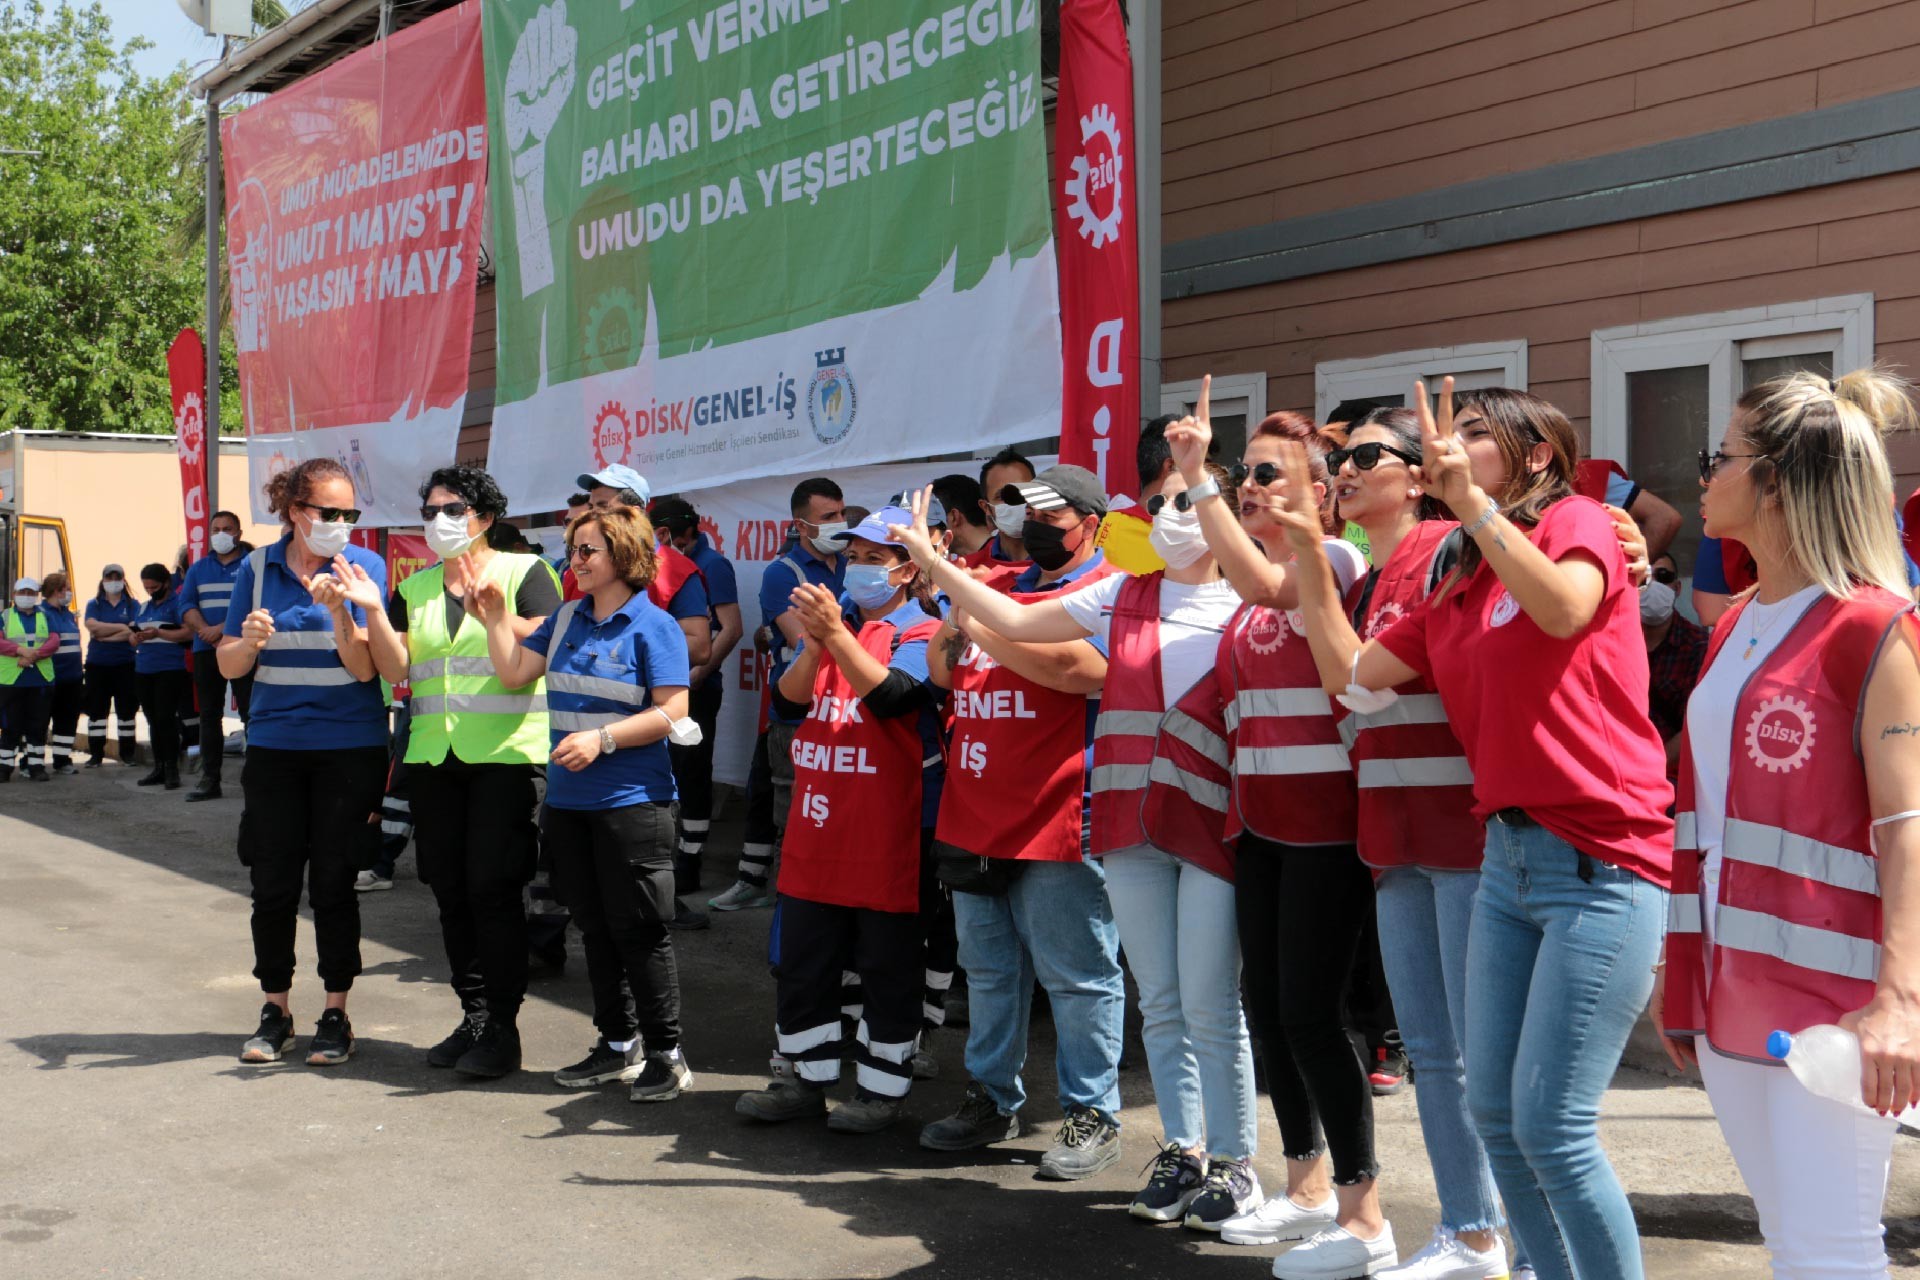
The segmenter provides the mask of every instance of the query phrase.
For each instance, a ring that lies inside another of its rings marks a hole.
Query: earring
[[[1408,491],[1408,495],[1409,499],[1418,498],[1422,496],[1422,490],[1417,487],[1410,487]]]

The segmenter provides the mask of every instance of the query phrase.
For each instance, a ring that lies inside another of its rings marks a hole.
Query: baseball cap
[[[103,577],[109,574],[119,573],[124,579],[125,575],[124,567],[117,563],[108,563],[103,567],[101,575]]]
[[[1070,506],[1084,514],[1105,515],[1108,509],[1108,498],[1096,476],[1085,468],[1069,464],[1061,464],[1047,469],[1029,481],[1007,484],[996,497],[997,501],[1010,505],[1022,503],[1037,511],[1048,511]]]
[[[928,500],[927,523],[930,527],[945,526],[948,522],[946,509],[938,497],[930,496]],[[889,499],[888,506],[895,509],[910,510],[912,490],[896,495]]]
[[[650,484],[637,471],[623,464],[612,464],[595,473],[582,473],[575,480],[582,490],[590,490],[595,487],[606,487],[618,490],[631,490],[639,495],[643,504],[651,498]]]
[[[36,593],[40,591],[41,585],[39,580],[29,576],[23,576],[14,583],[14,591],[30,591]]]
[[[912,526],[913,518],[911,511],[899,506],[888,505],[871,512],[857,526],[832,536],[843,542],[856,538],[882,545],[897,545],[888,526],[895,525]]]

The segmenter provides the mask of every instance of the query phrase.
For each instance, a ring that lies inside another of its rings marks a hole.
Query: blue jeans
[[[967,974],[971,1014],[965,1054],[967,1068],[1005,1114],[1017,1113],[1026,1097],[1020,1074],[1027,1053],[1031,995],[1036,976],[1049,995],[1056,1035],[1056,1068],[1060,1108],[1091,1107],[1116,1120],[1120,1105],[1118,1073],[1124,1018],[1124,985],[1117,957],[1118,936],[1107,894],[1104,870],[1096,861],[1027,863],[1003,896],[953,894],[961,966]]]
[[[1376,906],[1383,959],[1405,1049],[1413,1064],[1419,1120],[1439,1196],[1442,1225],[1455,1232],[1488,1230],[1500,1225],[1500,1210],[1487,1155],[1469,1112],[1461,1044],[1466,1034],[1466,977],[1469,935],[1480,877],[1478,872],[1435,870],[1407,865],[1386,870],[1377,883]]]
[[[1467,953],[1467,1095],[1516,1236],[1542,1280],[1641,1280],[1644,1274],[1635,1218],[1598,1139],[1598,1111],[1635,1021],[1647,1002],[1664,929],[1667,893],[1630,872],[1588,859],[1589,880],[1581,877],[1582,860],[1572,847],[1542,827],[1487,825],[1487,846]]]
[[[1257,1142],[1257,1120],[1251,1045],[1241,1005],[1234,887],[1228,882],[1148,846],[1135,846],[1105,856],[1108,892],[1120,938],[1139,991],[1144,1043],[1165,1141],[1227,1159],[1251,1159]]]

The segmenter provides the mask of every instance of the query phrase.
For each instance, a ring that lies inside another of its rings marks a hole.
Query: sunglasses
[[[1418,465],[1421,460],[1420,456],[1382,442],[1368,442],[1356,446],[1333,449],[1327,456],[1327,464],[1330,471],[1338,472],[1349,459],[1358,471],[1370,471],[1378,465],[1384,455],[1390,455],[1410,465]]]
[[[1729,454],[1720,449],[1712,452],[1703,449],[1698,452],[1698,458],[1700,479],[1703,484],[1711,483],[1719,468],[1726,462],[1739,459],[1756,460],[1764,458],[1765,454]]]
[[[419,508],[423,521],[431,521],[442,513],[455,518],[467,516],[473,509],[471,504],[465,501],[456,500],[440,504],[424,504]]]
[[[569,557],[574,560],[586,560],[597,554],[605,552],[608,548],[585,543],[573,544],[568,549]]]
[[[1170,500],[1164,494],[1156,494],[1148,499],[1144,508],[1150,516],[1157,516]],[[1187,490],[1182,490],[1171,499],[1176,512],[1185,513],[1193,509]]]
[[[1253,483],[1264,487],[1274,485],[1283,474],[1278,465],[1272,462],[1264,462],[1250,468],[1245,463],[1237,463],[1228,471],[1228,482],[1236,487],[1246,483],[1250,478]]]
[[[298,505],[310,512],[322,523],[336,523],[357,524],[362,514],[361,509],[324,506],[318,506],[300,501]]]
[[[1677,584],[1680,575],[1674,569],[1663,567],[1652,570],[1652,576],[1655,581],[1670,586]]]

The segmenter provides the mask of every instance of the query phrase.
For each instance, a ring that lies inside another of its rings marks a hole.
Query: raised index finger
[[[1438,413],[1437,432],[1441,438],[1451,439],[1454,435],[1454,378],[1450,375],[1442,379],[1438,402]]]
[[[1194,414],[1195,418],[1200,422],[1210,424],[1210,394],[1211,374],[1204,374]]]

